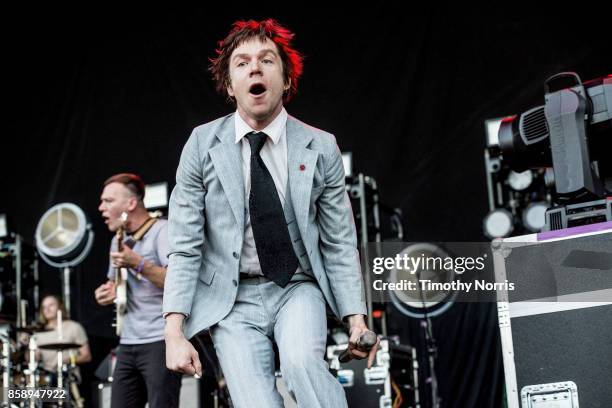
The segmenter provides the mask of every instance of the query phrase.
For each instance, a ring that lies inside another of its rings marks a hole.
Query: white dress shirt
[[[277,117],[266,127],[262,130],[268,137],[261,150],[260,155],[274,182],[282,206],[284,207],[288,177],[286,124],[288,115],[283,107]],[[245,136],[251,132],[256,132],[241,117],[237,111],[234,116],[235,124],[235,143],[241,143],[242,165],[245,190],[245,229],[243,245],[240,260],[240,272],[255,275],[262,275],[253,234],[248,207],[251,182],[250,172],[251,152],[249,141]],[[297,272],[302,271],[298,265]]]

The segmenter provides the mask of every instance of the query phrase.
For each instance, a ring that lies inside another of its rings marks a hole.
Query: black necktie
[[[262,132],[256,133],[251,132],[247,136],[251,149],[251,186],[249,198],[249,205],[250,219],[259,261],[263,274],[281,287],[285,287],[298,267],[298,261],[293,248],[282,206],[272,177],[259,154],[267,138],[266,134]]]

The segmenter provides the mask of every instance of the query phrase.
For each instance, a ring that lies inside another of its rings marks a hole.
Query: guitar
[[[113,325],[116,329],[116,333],[119,337],[121,334],[124,318],[127,311],[127,286],[128,272],[127,268],[122,267],[115,270],[115,282],[116,298],[114,302],[115,304],[115,321]],[[124,211],[121,215],[121,224],[116,233],[117,249],[119,252],[123,251],[123,243],[128,214]]]

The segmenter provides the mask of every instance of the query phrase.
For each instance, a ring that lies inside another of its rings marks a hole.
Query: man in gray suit
[[[367,329],[364,317],[366,311],[354,222],[345,184],[341,155],[333,135],[309,126],[288,115],[283,106],[295,93],[302,70],[302,57],[291,45],[293,34],[273,20],[236,22],[228,36],[221,41],[210,69],[219,89],[237,106],[235,113],[195,128],[183,150],[170,203],[169,222],[170,259],[165,283],[163,311],[166,318],[166,362],[169,369],[201,376],[201,365],[196,351],[188,339],[203,330],[209,329],[235,407],[283,407],[282,399],[275,387],[273,341],[278,347],[282,374],[287,387],[301,407],[345,407],[347,403],[342,387],[330,373],[324,360],[326,340],[326,307],[350,326],[350,353],[353,358],[368,358],[370,366],[376,353],[376,345],[369,353],[358,349],[357,340]]]

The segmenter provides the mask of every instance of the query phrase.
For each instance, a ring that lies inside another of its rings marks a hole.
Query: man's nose
[[[249,64],[250,68],[250,75],[252,76],[256,74],[261,74],[261,67],[259,61],[255,60],[257,61],[252,62]]]

